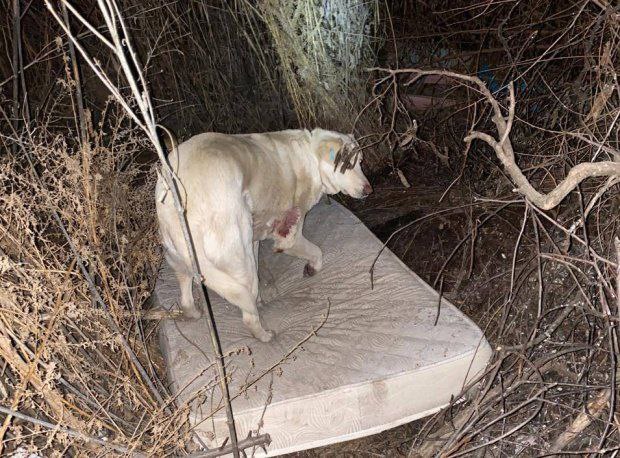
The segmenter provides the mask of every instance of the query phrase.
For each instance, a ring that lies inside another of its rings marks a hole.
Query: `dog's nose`
[[[366,183],[363,188],[363,194],[366,196],[372,193],[373,191],[373,190],[372,186],[368,183]]]

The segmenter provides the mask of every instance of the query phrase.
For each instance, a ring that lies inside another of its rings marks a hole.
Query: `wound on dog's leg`
[[[294,207],[285,212],[282,219],[274,221],[273,228],[275,233],[279,236],[286,238],[290,234],[291,230],[298,222],[301,216],[300,208]]]

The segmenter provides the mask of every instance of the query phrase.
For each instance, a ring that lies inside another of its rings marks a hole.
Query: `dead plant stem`
[[[207,322],[212,345],[218,362],[217,366],[220,386],[226,405],[226,411],[233,456],[239,458],[236,431],[228,387],[224,360],[209,299],[200,274],[195,248],[179,192],[177,180],[164,153],[164,149],[158,136],[154,110],[146,81],[123,18],[115,0],[98,0],[98,5],[112,40],[102,40],[111,50],[118,60],[133,97],[139,108],[139,115],[130,106],[102,69],[94,61],[78,42],[69,29],[67,24],[62,21],[48,0],[44,1],[48,9],[80,52],[85,60],[130,116],[147,135],[154,147],[161,162],[164,178],[172,195],[175,208],[177,212],[192,266],[194,289],[199,291],[203,308],[206,306]],[[141,366],[136,366],[151,388],[156,392],[161,405],[165,403]],[[66,0],[62,0],[62,4],[70,5]],[[78,17],[84,23],[88,22],[83,18]]]

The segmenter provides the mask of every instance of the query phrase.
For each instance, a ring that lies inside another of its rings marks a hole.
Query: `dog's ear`
[[[333,139],[324,140],[320,143],[318,149],[318,153],[319,159],[330,163],[336,165],[340,157],[344,144],[342,140],[338,138],[331,138]]]

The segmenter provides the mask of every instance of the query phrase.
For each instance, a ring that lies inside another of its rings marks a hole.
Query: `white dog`
[[[267,343],[273,336],[273,332],[264,329],[260,322],[257,306],[259,300],[257,268],[258,241],[269,238],[274,240],[274,250],[308,260],[303,274],[312,275],[322,268],[322,251],[303,237],[302,231],[305,215],[319,200],[323,194],[343,193],[360,199],[371,193],[372,189],[360,166],[362,158],[354,136],[318,129],[237,135],[207,133],[198,135],[181,144],[169,156],[170,163],[180,182],[180,191],[197,254],[201,274],[205,285],[242,310],[243,321],[257,339]],[[186,246],[171,195],[161,176],[156,186],[157,212],[167,260],[175,272],[180,284],[181,296],[180,304],[185,316],[198,319],[202,312],[193,302],[191,266]]]

